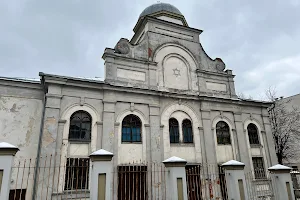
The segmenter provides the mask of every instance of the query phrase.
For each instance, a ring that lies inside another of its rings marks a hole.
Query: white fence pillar
[[[165,166],[168,170],[166,180],[166,187],[167,195],[166,199],[169,200],[187,200],[187,192],[186,177],[186,173],[185,168],[187,161],[183,159],[174,156],[164,161],[163,162]]]
[[[11,171],[14,158],[14,156],[19,150],[18,148],[12,145],[5,142],[1,142],[0,145],[0,199],[3,200],[1,199],[5,200],[9,198],[10,187],[11,177]]]
[[[90,199],[93,200],[111,200],[112,198],[111,193],[112,195],[112,183],[112,171],[111,173],[112,166],[112,162],[111,162],[113,155],[114,154],[102,149],[99,150],[94,152],[90,155],[91,165],[91,171],[90,175],[91,179],[90,194]]]
[[[290,173],[292,168],[282,165],[278,164],[273,166],[268,169],[271,173],[273,185],[275,191],[275,195],[276,199],[280,200],[282,199],[289,200],[293,200],[295,199],[293,189],[293,185]]]
[[[245,164],[238,161],[232,160],[227,162],[222,165],[225,171],[225,176],[227,189],[228,199],[233,200],[249,200],[248,196],[245,178],[245,175],[244,170]]]

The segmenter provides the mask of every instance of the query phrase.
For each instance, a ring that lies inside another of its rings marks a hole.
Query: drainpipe
[[[37,153],[36,161],[36,165],[34,173],[34,180],[33,187],[32,200],[35,200],[36,198],[36,193],[38,182],[37,178],[38,178],[37,174],[38,172],[38,168],[40,161],[41,148],[42,142],[42,138],[44,126],[44,122],[46,106],[47,99],[46,98],[46,93],[45,82],[44,78],[43,73],[40,73],[41,79],[41,83],[43,87],[44,94],[43,103],[42,117],[40,127],[40,131],[38,144]]]

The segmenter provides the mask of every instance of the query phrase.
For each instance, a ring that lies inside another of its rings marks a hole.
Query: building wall
[[[38,82],[34,83],[8,80],[0,80],[0,141],[7,142],[16,146],[20,149],[16,154],[11,177],[11,189],[20,189],[21,187],[22,180],[18,174],[18,166],[23,173],[24,165],[28,168],[32,167],[32,170],[35,165],[38,147],[43,106],[43,92]],[[22,183],[22,188],[27,187],[27,198],[29,198],[31,194],[33,183],[33,174],[31,174],[27,183]]]

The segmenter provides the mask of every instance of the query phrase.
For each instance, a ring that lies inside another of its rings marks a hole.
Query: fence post
[[[226,186],[227,188],[228,199],[233,200],[248,200],[248,195],[246,186],[245,175],[244,170],[245,164],[235,160],[231,160],[221,165],[225,171]]]
[[[271,173],[273,185],[276,192],[276,199],[294,200],[295,199],[293,189],[293,185],[290,172],[292,168],[282,165],[278,164],[267,169],[271,172]]]
[[[19,150],[18,148],[10,144],[5,142],[1,142],[0,145],[0,199],[8,199],[9,197],[10,188],[11,180],[11,171],[14,158],[14,156]]]
[[[187,161],[178,157],[173,156],[168,159],[164,160],[163,162],[165,166],[168,170],[166,180],[166,187],[167,195],[166,199],[169,200],[187,200],[187,190],[186,177],[186,173],[185,168]]]
[[[111,185],[112,181],[112,171],[111,173],[112,166],[112,162],[111,162],[113,155],[113,153],[107,151],[102,149],[99,150],[94,152],[90,155],[91,167],[91,171],[90,175],[91,179],[90,184],[91,182],[90,191],[90,199],[93,200],[110,200],[112,199],[111,194],[112,194],[111,189],[112,189]]]

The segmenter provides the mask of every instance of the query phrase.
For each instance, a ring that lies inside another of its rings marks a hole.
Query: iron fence
[[[114,168],[113,175],[116,178],[113,180],[117,180],[118,194],[116,194],[114,199],[123,200],[142,200],[149,199],[162,200],[166,199],[166,180],[167,170],[162,163],[150,162],[143,162],[133,162],[125,164],[120,165]]]
[[[36,159],[19,159],[12,167],[11,184],[10,189],[9,200],[29,200],[33,199],[40,200],[51,200],[74,199],[83,199],[81,200],[89,199],[88,181],[89,173],[89,158],[71,158],[49,155],[51,156],[40,157],[40,162],[39,166],[36,166]],[[36,187],[33,186],[36,181]],[[55,163],[63,163],[61,165]]]
[[[245,173],[246,184],[248,195],[250,200],[275,200],[275,190],[274,192],[272,181],[274,181],[270,175],[270,172],[267,171],[263,169],[256,169],[256,170],[248,172]]]
[[[295,197],[296,200],[300,200],[300,172],[298,170],[295,170],[291,171],[291,176],[293,184],[294,193]]]
[[[201,164],[197,165],[187,165],[186,168],[187,185],[188,199],[191,200],[206,200],[217,199],[222,200],[220,199],[227,200],[228,198],[226,185],[225,178],[225,174],[223,168],[219,166],[210,164]]]

